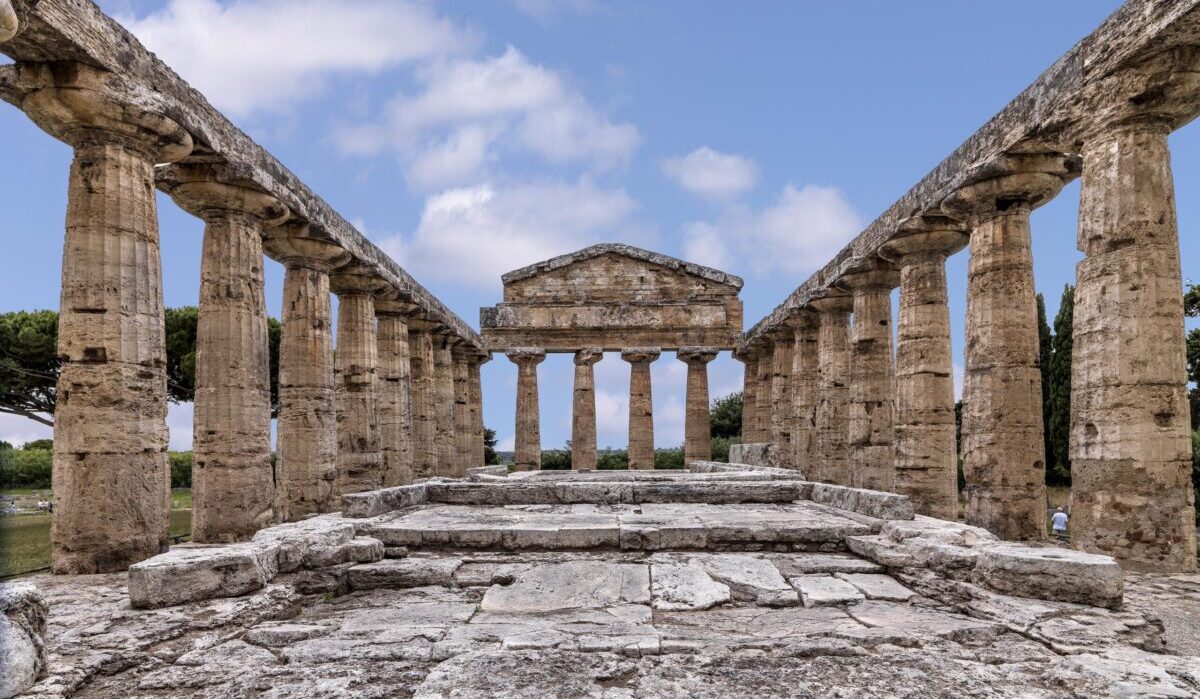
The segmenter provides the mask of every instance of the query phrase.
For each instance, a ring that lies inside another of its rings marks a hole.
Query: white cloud
[[[422,278],[447,280],[480,289],[497,289],[502,273],[609,238],[637,205],[623,189],[602,189],[586,178],[576,182],[548,181],[505,186],[485,185],[448,190],[427,199],[417,230],[409,236],[393,236],[376,242],[406,268],[420,271]]]
[[[788,183],[773,204],[758,212],[742,206],[731,207],[715,222],[692,222],[684,227],[684,250],[691,260],[713,263],[723,260],[727,268],[732,254],[736,254],[751,271],[760,276],[776,272],[798,275],[811,273],[824,264],[862,229],[862,219],[837,188],[809,184],[799,189]]]
[[[443,57],[468,51],[478,43],[474,35],[437,16],[427,4],[388,0],[236,0],[225,5],[214,0],[171,0],[167,6],[144,17],[118,16],[119,21],[220,108],[238,116],[258,111],[280,112],[323,91],[331,77],[346,72],[374,72],[405,63]]]
[[[507,150],[533,154],[552,164],[581,163],[596,171],[625,165],[638,145],[640,135],[633,124],[613,122],[599,112],[557,72],[529,61],[520,51],[510,45],[501,55],[486,58],[434,61],[418,69],[416,77],[421,89],[414,95],[399,95],[388,104],[379,123],[340,127],[334,134],[336,144],[348,155],[370,155],[394,150],[407,166],[410,185],[427,190],[475,181],[484,175],[483,165]]]
[[[758,169],[753,160],[740,155],[720,153],[708,147],[700,147],[685,156],[667,159],[663,164],[663,172],[689,192],[712,199],[729,199],[754,188],[758,178]]]
[[[53,428],[22,416],[5,413],[0,413],[0,441],[4,441],[18,448],[28,442],[40,439],[53,438]]]

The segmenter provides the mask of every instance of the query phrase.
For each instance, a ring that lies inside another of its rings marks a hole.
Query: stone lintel
[[[575,365],[580,366],[594,365],[603,359],[603,348],[585,348],[575,352],[573,360]]]
[[[622,359],[633,364],[652,362],[659,358],[661,352],[661,348],[639,347],[623,349],[620,354]]]
[[[712,361],[719,355],[720,349],[715,347],[702,347],[693,346],[689,347],[682,347],[677,350],[676,355],[679,360],[689,364],[695,363],[702,364],[706,364]]]

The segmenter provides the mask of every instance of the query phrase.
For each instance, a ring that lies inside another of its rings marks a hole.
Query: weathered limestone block
[[[356,534],[355,525],[334,514],[313,517],[293,523],[281,524],[261,530],[254,535],[251,543],[262,549],[276,551],[277,572],[293,572],[303,567],[312,567],[336,557],[331,555],[330,551],[344,551],[346,545],[351,543]]]
[[[711,459],[711,436],[707,366],[719,353],[718,348],[692,347],[682,347],[676,352],[677,359],[686,363],[688,367],[685,400],[684,466],[698,459],[704,461]]]
[[[0,698],[7,699],[23,692],[47,674],[48,664],[45,637],[48,607],[41,593],[33,584],[17,582],[0,584],[0,667],[4,668],[0,675]]]
[[[56,573],[95,573],[117,571],[159,552],[168,540],[169,474],[167,452],[165,354],[159,236],[154,185],[154,165],[181,159],[193,149],[191,135],[171,119],[149,110],[126,110],[124,96],[106,73],[75,63],[17,64],[17,84],[25,92],[20,107],[39,127],[75,148],[69,179],[57,350],[62,362],[58,378],[54,454],[54,512],[52,566]]]
[[[651,574],[652,608],[664,611],[694,611],[708,609],[716,605],[730,602],[732,597],[729,586],[712,578],[699,561],[693,560],[686,563],[654,563],[650,566]]]
[[[738,464],[776,468],[780,467],[778,452],[773,443],[744,443],[731,445],[729,459],[731,464]]]
[[[1039,540],[1045,538],[1045,471],[1037,319],[1030,240],[1029,214],[1034,205],[1053,196],[1074,172],[1070,159],[1048,153],[1006,157],[998,175],[961,188],[942,204],[946,212],[969,221],[971,228],[962,427],[967,522],[985,527],[1004,539]]]
[[[453,477],[460,475],[457,464],[456,421],[456,400],[453,351],[453,340],[443,333],[434,338],[434,389],[435,441],[436,462],[435,475]]]
[[[594,365],[603,358],[603,351],[599,348],[578,350],[574,356],[574,375],[572,425],[572,444],[571,465],[573,470],[595,470],[597,457],[596,415],[594,369]]]
[[[629,405],[629,444],[628,449],[630,469],[654,469],[654,452],[653,407],[650,364],[660,356],[660,350],[656,348],[631,348],[621,351],[621,358],[631,364],[631,371]]]
[[[889,520],[910,520],[914,518],[914,510],[912,501],[908,496],[820,483],[813,483],[809,497],[812,501],[878,519]]]
[[[572,561],[561,563],[538,565],[517,574],[515,582],[509,586],[494,585],[488,589],[479,607],[482,612],[536,613],[570,609],[606,608],[621,605],[650,603],[650,577],[648,565],[614,564],[598,561]]]
[[[539,348],[515,348],[509,350],[506,354],[510,360],[518,365],[518,371],[515,438],[514,442],[515,456],[514,468],[518,471],[539,470],[541,466],[540,422],[537,376],[537,367],[545,358],[545,351]]]
[[[437,456],[435,439],[436,431],[434,404],[434,358],[432,324],[413,319],[410,323],[409,341],[410,345],[410,387],[411,391],[413,471],[414,479],[430,478],[436,475]]]
[[[857,587],[846,581],[829,575],[816,574],[792,577],[789,581],[799,593],[804,607],[816,607],[840,605],[857,604],[866,600],[863,594]]]
[[[406,302],[377,298],[375,308],[378,321],[377,347],[378,357],[379,424],[383,473],[382,484],[385,488],[410,484],[413,479],[413,452],[410,351],[407,315],[413,308]]]
[[[814,480],[842,485],[850,485],[848,446],[849,392],[849,321],[854,302],[850,296],[827,296],[809,302],[819,313],[817,345],[818,369],[817,403],[815,421],[817,446],[813,472],[807,475]]]
[[[755,413],[757,406],[757,358],[750,354],[744,353],[739,351],[734,354],[735,359],[744,363],[743,392],[742,435],[743,441],[752,441],[753,432],[756,419]]]
[[[1016,544],[998,545],[986,547],[979,556],[973,576],[976,583],[1005,594],[1115,608],[1121,605],[1125,580],[1121,568],[1112,557],[1048,547],[1033,547]]]
[[[1078,247],[1087,257],[1077,265],[1071,404],[1072,540],[1081,549],[1113,555],[1129,570],[1163,572],[1196,571],[1195,505],[1190,480],[1191,448],[1178,233],[1166,122],[1144,120],[1130,125],[1106,129],[1085,144]]]
[[[396,510],[410,507],[427,502],[426,484],[422,483],[343,495],[341,499],[343,516],[349,518],[365,518],[378,516]]]
[[[160,184],[179,206],[205,221],[198,313],[194,418],[193,512],[192,537],[198,543],[242,541],[272,521],[275,496],[270,444],[271,408],[268,328],[265,302],[262,240],[266,227],[284,222],[289,213],[274,197],[240,186],[221,166],[193,165],[174,168],[169,179],[160,178]]]
[[[398,560],[390,559],[355,566],[349,569],[349,582],[351,590],[366,590],[383,588],[392,589],[419,587],[433,585],[450,587],[454,582],[454,574],[463,563],[462,559],[452,558],[408,558]]]
[[[157,608],[214,598],[239,596],[263,588],[279,571],[280,547],[255,542],[226,545],[186,545],[174,547],[168,552],[131,566],[129,570],[128,587],[131,606],[137,608]]]
[[[452,353],[452,372],[454,399],[454,435],[455,453],[453,474],[457,477],[465,477],[467,467],[472,465],[472,450],[470,414],[470,389],[468,375],[468,353],[463,349],[456,348]]]
[[[792,430],[794,422],[791,378],[794,345],[793,332],[790,328],[784,328],[775,336],[772,351],[771,374],[771,407],[770,442],[775,445],[776,453],[779,459],[779,466],[786,468],[797,468],[793,461]]]
[[[276,229],[264,241],[265,250],[285,266],[279,358],[279,401],[276,476],[276,517],[282,521],[293,521],[311,514],[330,511],[336,507],[334,492],[337,470],[337,437],[334,364],[329,271],[347,260],[347,253],[331,243],[302,237],[299,231]]]
[[[914,597],[915,593],[902,585],[890,576],[876,573],[853,573],[837,572],[834,577],[849,583],[859,590],[867,599],[897,602],[906,602]]]
[[[791,372],[791,413],[793,420],[791,428],[791,453],[787,455],[790,467],[811,474],[813,470],[819,468],[817,462],[817,446],[816,417],[818,401],[819,369],[817,316],[810,312],[802,312],[790,321],[793,335],[793,360]]]
[[[491,355],[487,354],[483,356],[476,356],[468,365],[469,399],[469,416],[471,427],[471,462],[468,469],[469,476],[473,469],[494,468],[500,468],[499,476],[507,473],[507,469],[500,465],[486,466],[484,431],[482,411],[481,365],[491,360]]]
[[[378,356],[375,298],[386,286],[385,282],[360,266],[353,264],[335,272],[331,277],[331,288],[339,297],[336,362],[337,377],[336,392],[338,436],[338,469],[336,490],[338,494],[378,489],[382,485],[383,473],[379,426],[377,374]]]
[[[691,562],[698,562],[711,577],[730,587],[734,599],[753,601],[757,606],[773,607],[797,606],[800,602],[797,592],[784,578],[770,560],[756,556],[721,553],[696,556]]]
[[[967,244],[962,225],[943,218],[924,217],[906,221],[902,228],[907,234],[885,244],[883,254],[896,261],[900,268],[900,295],[896,358],[896,414],[895,491],[911,497],[916,513],[951,520],[957,519],[957,446],[955,442],[954,394],[949,315],[945,268],[946,257]]]

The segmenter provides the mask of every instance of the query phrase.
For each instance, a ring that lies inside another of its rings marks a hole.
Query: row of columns
[[[165,347],[156,185],[205,224],[200,275],[193,446],[193,539],[198,542],[237,542],[270,523],[337,509],[337,494],[406,483],[419,475],[461,475],[467,467],[484,463],[478,365],[487,359],[432,323],[422,327],[416,305],[397,301],[396,292],[334,243],[308,236],[304,225],[288,223],[288,208],[218,164],[177,165],[156,175],[156,165],[185,159],[194,145],[188,132],[168,117],[133,108],[104,72],[78,64],[18,64],[23,109],[39,126],[76,149],[69,180],[59,333],[60,372],[54,446],[53,571],[63,574],[117,571],[166,549],[171,478],[167,455]],[[277,462],[273,466],[270,446],[271,406],[268,327],[264,289],[264,251],[286,266],[280,352]],[[330,292],[339,294],[337,353],[333,345]],[[411,355],[419,353],[422,372],[414,382]],[[427,421],[431,429],[413,429],[417,420]]]
[[[1011,540],[1045,539],[1046,500],[1041,378],[1029,215],[1076,174],[1077,160],[1056,153],[1007,155],[987,177],[961,187],[942,204],[944,214],[909,219],[873,259],[862,259],[781,328],[739,355],[746,364],[744,432],[746,441],[770,441],[813,479],[909,495],[918,513],[951,520],[957,517],[955,417],[945,260],[970,241],[961,454],[966,482],[965,520]],[[1072,373],[1072,539],[1078,548],[1112,555],[1134,570],[1194,571],[1196,547],[1183,335],[1182,284],[1166,125],[1134,121],[1100,131],[1084,144],[1079,247],[1086,257],[1077,266]],[[893,353],[890,292],[900,288],[900,314]]]
[[[661,354],[660,348],[629,348],[621,351],[621,358],[631,364],[629,403],[629,469],[654,469],[653,399],[650,366]],[[546,358],[544,348],[509,348],[505,353],[518,368],[515,445],[515,469],[534,470],[541,468],[540,422],[537,375],[537,366]],[[687,364],[684,462],[711,459],[711,448],[707,365],[718,355],[718,348],[700,347],[681,347],[676,352],[677,358]],[[594,367],[603,357],[603,348],[586,348],[574,352],[574,376],[571,461],[573,470],[595,469],[597,462],[596,416]]]

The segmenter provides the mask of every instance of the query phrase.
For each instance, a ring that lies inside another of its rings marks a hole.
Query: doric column
[[[756,383],[753,439],[748,441],[756,443],[765,443],[771,441],[771,426],[773,422],[772,397],[773,391],[773,344],[768,340],[763,340],[754,348],[758,355]]]
[[[192,539],[199,543],[232,542],[249,538],[255,531],[272,523],[275,495],[270,443],[271,407],[268,330],[265,303],[262,237],[266,226],[281,223],[289,213],[275,198],[233,182],[219,166],[179,166],[159,174],[160,184],[180,207],[205,221],[200,277],[194,412]]]
[[[631,371],[629,405],[629,439],[628,452],[630,469],[653,469],[655,456],[653,425],[653,408],[650,364],[660,356],[660,350],[656,348],[632,348],[621,351],[621,358],[631,364]]]
[[[812,472],[805,474],[812,480],[850,486],[848,439],[849,405],[849,323],[853,302],[851,296],[829,295],[809,301],[811,306],[819,313],[817,340],[818,370],[816,422],[817,455]]]
[[[464,477],[468,468],[475,465],[472,458],[472,427],[470,411],[470,389],[468,363],[474,350],[462,345],[456,345],[452,352],[452,369],[454,404],[455,476]]]
[[[954,521],[958,511],[953,372],[945,262],[947,257],[965,245],[967,239],[960,224],[941,217],[926,217],[905,222],[905,235],[886,243],[883,254],[900,266],[900,294],[896,357],[896,421],[895,492],[909,496],[918,514]]]
[[[741,430],[743,442],[748,443],[752,441],[756,419],[757,399],[757,379],[758,361],[755,355],[745,350],[740,350],[734,353],[735,359],[744,363],[743,396],[742,423]]]
[[[434,357],[434,400],[433,404],[435,431],[436,475],[452,477],[459,475],[456,466],[457,452],[455,425],[456,410],[454,366],[452,351],[454,339],[443,330],[433,337]]]
[[[545,358],[545,350],[538,348],[511,348],[506,353],[507,357],[518,366],[518,373],[514,446],[515,450],[515,470],[522,471],[541,469],[540,419],[538,394],[537,367]]]
[[[338,510],[334,494],[337,470],[337,437],[334,360],[329,275],[331,269],[346,262],[349,254],[336,245],[325,241],[302,237],[301,232],[285,227],[276,229],[263,241],[268,253],[285,266],[279,357],[279,392],[275,516],[282,521],[294,521],[311,514]]]
[[[685,408],[684,465],[697,460],[704,461],[711,460],[711,426],[709,410],[709,395],[707,365],[719,354],[719,349],[714,347],[682,347],[677,350],[676,357],[687,364],[687,375]]]
[[[18,82],[27,93],[21,107],[42,129],[76,149],[69,180],[58,335],[59,372],[54,434],[54,513],[52,567],[55,573],[101,573],[117,571],[160,552],[167,545],[170,477],[167,456],[165,352],[159,236],[154,185],[154,164],[179,160],[191,151],[192,139],[179,125],[159,114],[124,108],[133,100],[111,92],[103,73],[79,64],[18,64]]]
[[[1195,505],[1190,481],[1191,452],[1178,231],[1166,119],[1143,117],[1104,127],[1089,137],[1084,146],[1078,246],[1086,258],[1078,263],[1075,296],[1071,402],[1072,540],[1078,548],[1115,556],[1127,569],[1165,573],[1196,571]],[[1195,68],[1189,68],[1188,85],[1194,85]]]
[[[572,425],[572,448],[571,461],[573,470],[591,470],[596,468],[597,456],[596,413],[594,382],[594,365],[603,358],[603,350],[599,348],[578,350],[574,356],[574,379]]]
[[[771,366],[771,417],[769,435],[769,440],[775,447],[779,465],[785,468],[796,468],[791,459],[793,451],[792,442],[792,429],[794,421],[791,379],[794,341],[793,330],[789,327],[783,327],[773,333],[773,346]]]
[[[816,466],[817,456],[816,416],[818,400],[818,341],[817,316],[809,311],[801,311],[789,321],[793,336],[791,391],[791,410],[793,418],[791,429],[792,450],[790,456],[794,468],[811,478]]]
[[[471,427],[471,451],[470,456],[471,466],[481,466],[486,465],[485,452],[484,429],[482,410],[481,365],[491,360],[491,354],[475,355],[468,365],[469,401],[469,416]]]
[[[337,382],[336,397],[339,453],[336,492],[340,494],[379,489],[383,481],[377,386],[378,353],[375,308],[375,296],[386,287],[386,283],[366,268],[356,263],[338,270],[331,277],[331,288],[339,297],[336,360]]]
[[[1037,540],[1045,538],[1046,501],[1041,380],[1029,220],[1033,206],[1058,192],[1069,172],[1065,158],[1046,155],[1013,156],[1001,165],[1008,172],[962,187],[942,205],[952,216],[967,220],[971,227],[967,296],[966,357],[963,398],[962,431],[967,523],[984,527],[1004,539]]]
[[[434,391],[434,335],[432,331],[438,326],[423,319],[411,318],[409,324],[411,409],[412,413],[412,443],[414,479],[430,478],[436,475],[437,470],[435,398]]]
[[[389,487],[410,484],[414,479],[412,422],[411,373],[408,318],[416,309],[410,301],[401,298],[395,293],[376,300],[378,365],[377,377],[380,443],[382,462],[382,486]]]
[[[897,273],[885,265],[872,263],[876,268],[845,274],[838,281],[838,285],[853,292],[853,332],[850,340],[848,414],[849,475],[852,486],[882,491],[892,491],[894,486],[894,428],[893,411],[894,389],[890,291],[898,284]]]

